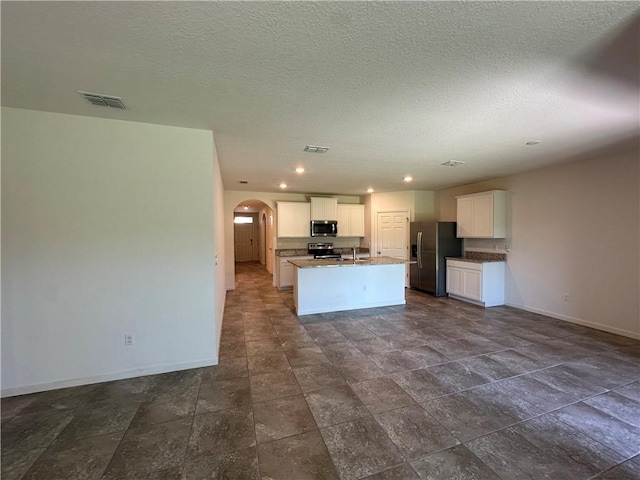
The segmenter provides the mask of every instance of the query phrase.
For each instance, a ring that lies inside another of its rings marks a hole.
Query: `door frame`
[[[253,218],[253,222],[251,224],[252,235],[251,256],[251,261],[260,261],[260,251],[261,247],[260,234],[260,225],[257,223],[260,221],[259,212],[234,212],[234,218],[237,213],[241,216],[245,216]],[[234,233],[234,263],[238,262],[237,257],[236,232],[237,224],[233,223]]]
[[[374,228],[372,228],[372,233],[374,249],[370,254],[374,252],[378,257],[378,220],[379,214],[402,214],[407,219],[406,223],[404,244],[405,244],[405,257],[407,262],[405,266],[405,287],[409,288],[410,284],[409,279],[409,263],[410,258],[409,254],[410,238],[410,222],[412,221],[411,210],[409,209],[381,209],[375,211],[375,217]]]

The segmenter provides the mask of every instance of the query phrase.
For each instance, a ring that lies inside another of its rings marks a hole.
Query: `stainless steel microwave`
[[[315,220],[310,221],[310,233],[311,237],[336,237],[338,232],[337,221],[325,220],[321,221]]]

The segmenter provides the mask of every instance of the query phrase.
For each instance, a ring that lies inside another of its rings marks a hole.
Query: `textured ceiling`
[[[226,189],[275,192],[283,180],[290,185],[289,191],[360,195],[370,186],[377,190],[436,189],[541,167],[638,133],[638,2],[59,2],[2,2],[2,103],[6,106],[213,130]],[[125,111],[89,105],[75,92],[79,90],[122,96],[129,108]],[[331,147],[326,155],[302,153],[306,143]],[[449,159],[467,162],[463,167],[450,168],[439,165]],[[300,164],[307,170],[301,177],[292,171]],[[411,185],[401,182],[406,173],[415,177]],[[542,140],[538,146],[524,146],[528,140]]]

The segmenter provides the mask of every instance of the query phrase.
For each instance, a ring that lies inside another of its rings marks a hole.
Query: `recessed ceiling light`
[[[283,189],[286,189],[287,188],[287,184],[283,182],[284,183],[282,183],[278,186]]]
[[[527,143],[525,144],[530,146],[539,144],[542,142],[539,140],[534,140],[526,142]]]
[[[244,206],[242,207],[244,210],[248,210],[250,208],[248,206]]]
[[[304,173],[305,169],[302,167],[298,167],[295,169],[296,173],[300,174]]]
[[[410,182],[414,179],[410,176],[405,176],[403,179],[404,182]]]
[[[453,167],[460,166],[465,164],[466,163],[462,161],[450,160],[440,164],[444,166]]]
[[[326,153],[329,149],[329,147],[320,146],[308,145],[304,147],[303,151],[307,152],[308,153],[317,153],[322,154]]]
[[[367,193],[373,193],[374,191],[374,189],[372,188],[368,188],[367,191]]]

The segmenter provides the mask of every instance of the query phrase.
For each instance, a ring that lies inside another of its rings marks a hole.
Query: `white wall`
[[[415,191],[414,194],[415,195],[414,200],[415,208],[414,221],[433,221],[437,219],[436,204],[436,194],[432,191]]]
[[[524,174],[494,179],[489,181],[441,191],[437,193],[440,221],[455,221],[455,195],[498,189],[508,190],[508,237],[504,240],[478,239],[465,241],[465,248],[473,250],[484,249],[491,250],[496,243],[500,249],[510,244],[507,266],[506,300],[509,305],[624,335],[640,338],[639,276],[640,254],[640,233],[639,152],[632,144],[626,152],[611,153]],[[565,294],[569,294],[569,302],[562,300]]]
[[[213,241],[214,253],[214,280],[215,302],[216,343],[215,356],[215,363],[217,363],[220,341],[226,293],[226,282],[225,277],[226,261],[225,226],[224,221],[225,217],[224,204],[224,189],[220,167],[216,149],[215,140],[212,135],[211,140],[212,140],[213,192],[213,215],[214,237]]]
[[[215,267],[214,254],[224,261],[224,240],[221,229],[213,229],[222,214],[221,180],[211,131],[204,131],[8,108],[2,108],[2,237],[2,395],[8,395],[217,363],[217,328],[224,306],[223,261]],[[135,335],[135,346],[124,347],[124,333]]]
[[[404,211],[408,212],[410,221],[422,221],[435,220],[436,216],[436,201],[435,192],[427,191],[402,191],[398,192],[394,192],[372,193],[366,200],[365,205],[365,215],[368,215],[368,222],[365,233],[365,242],[370,245],[372,251],[377,251],[377,216],[379,212]],[[407,229],[407,235],[409,235],[409,229]]]
[[[235,290],[235,274],[233,226],[234,209],[242,203],[248,200],[260,200],[272,209],[274,220],[272,242],[274,249],[293,248],[306,248],[308,243],[313,241],[313,238],[287,239],[278,239],[276,230],[277,220],[277,201],[308,202],[311,195],[307,194],[275,192],[263,192],[226,190],[224,194],[225,212],[224,221],[226,234],[225,238],[226,252],[226,290]],[[339,203],[360,203],[360,197],[354,196],[337,196]],[[354,239],[342,239],[336,238],[331,240],[335,246],[352,246]]]
[[[271,207],[265,206],[260,210],[259,215],[260,219],[265,218],[264,232],[265,244],[264,255],[265,253],[264,264],[268,273],[273,274],[273,263],[274,261],[273,254],[275,242],[275,219],[273,211]]]

